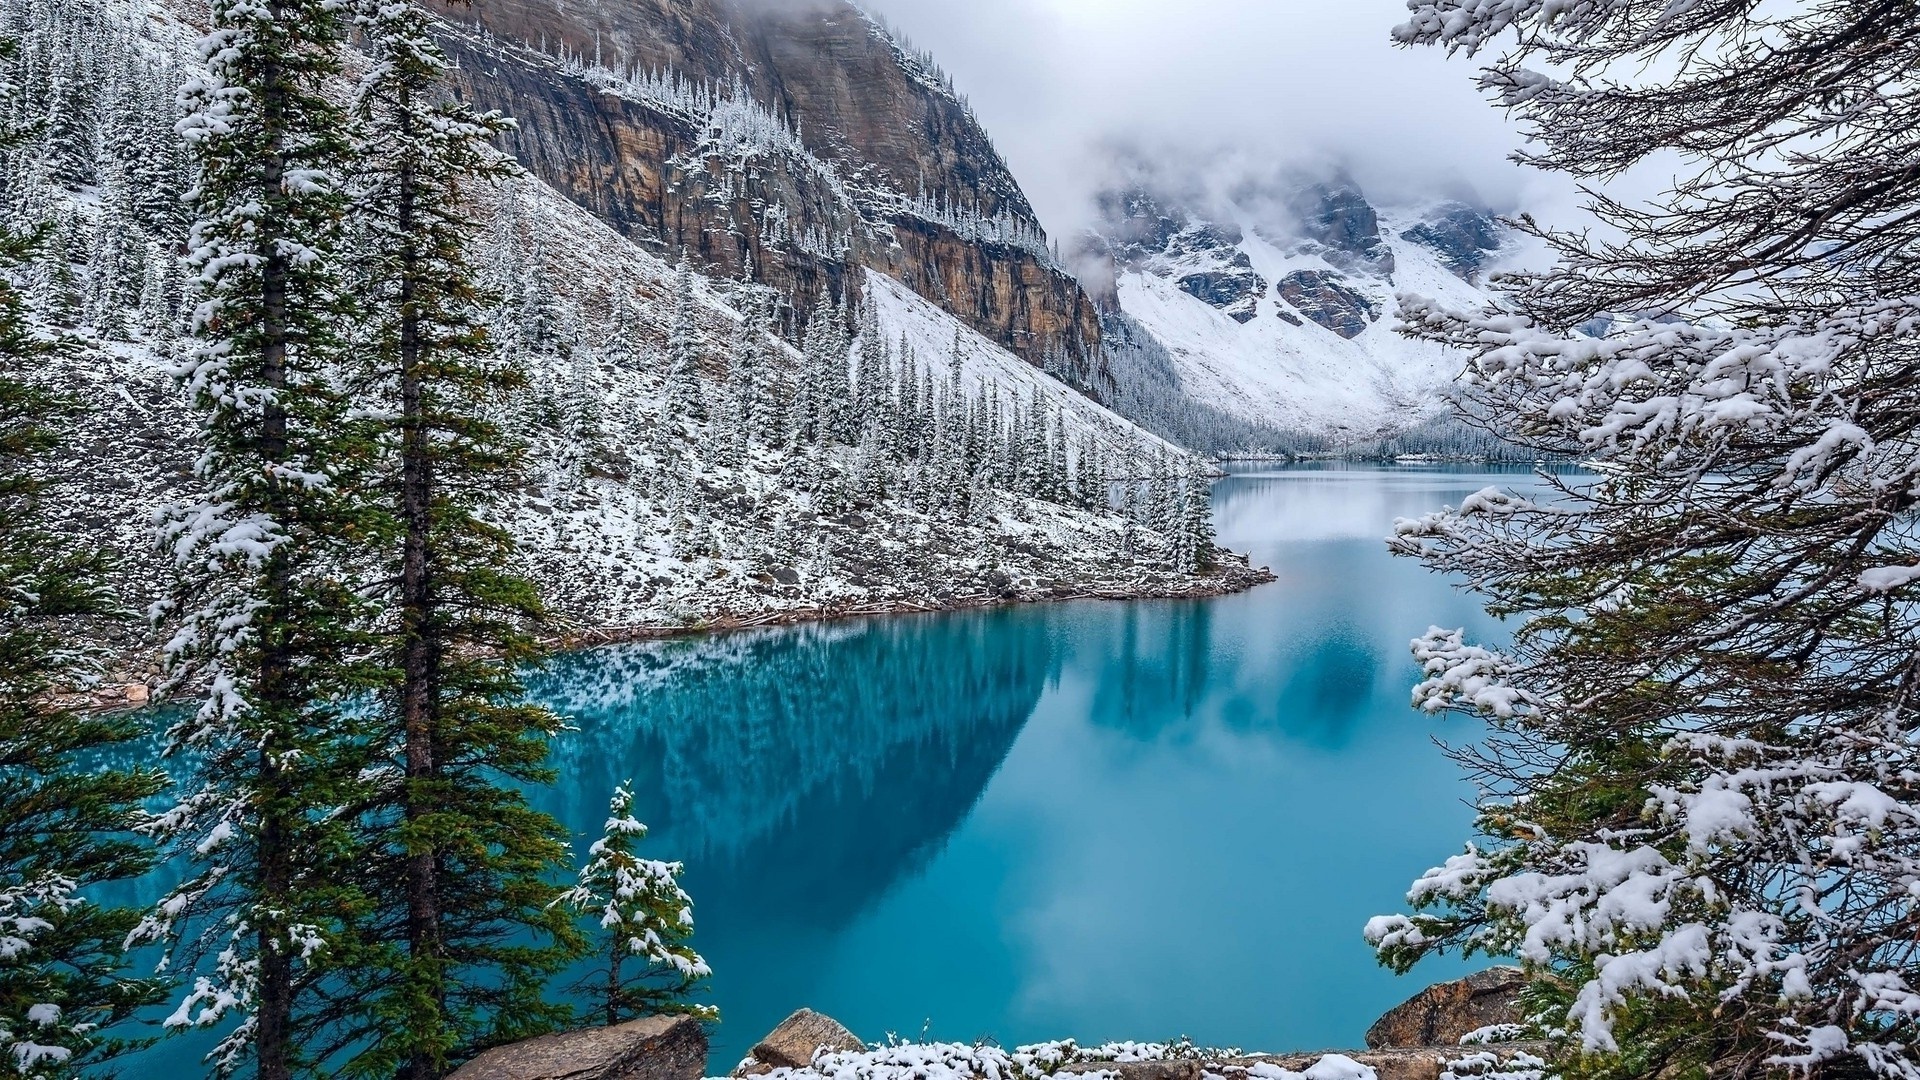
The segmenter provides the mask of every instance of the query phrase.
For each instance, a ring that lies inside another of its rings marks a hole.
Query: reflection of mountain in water
[[[541,800],[578,834],[597,834],[608,794],[621,780],[635,780],[638,812],[653,826],[652,853],[686,861],[711,925],[724,923],[728,909],[751,908],[756,917],[830,926],[851,917],[921,865],[965,818],[1008,752],[1059,664],[1049,616],[1030,610],[917,619],[891,619],[599,649],[559,658],[531,681],[534,695],[570,717],[579,730],[559,739],[554,756],[562,781]]]

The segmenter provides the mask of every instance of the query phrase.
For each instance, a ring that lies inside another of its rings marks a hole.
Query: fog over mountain
[[[1406,15],[1403,0],[1191,0],[1176,5],[1154,0],[866,0],[866,4],[939,59],[971,101],[1052,232],[1059,235],[1087,223],[1090,194],[1106,185],[1114,148],[1163,160],[1220,162],[1225,170],[1291,167],[1321,173],[1343,168],[1378,203],[1463,198],[1498,212],[1526,207],[1560,220],[1573,201],[1568,187],[1506,160],[1523,141],[1501,112],[1487,105],[1473,85],[1474,64],[1430,50],[1401,50],[1391,45],[1390,29]]]

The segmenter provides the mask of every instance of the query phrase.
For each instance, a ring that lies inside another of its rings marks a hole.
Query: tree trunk
[[[258,842],[260,909],[285,913],[292,886],[291,830],[281,731],[285,711],[298,706],[288,682],[292,662],[285,634],[292,618],[291,571],[286,556],[277,550],[269,557],[264,573],[264,604],[259,631],[262,655],[257,707],[269,725],[262,735],[260,759],[262,800]],[[285,464],[288,448],[288,417],[279,396],[287,390],[289,268],[280,247],[275,210],[285,213],[284,89],[278,64],[264,64],[262,108],[271,143],[262,165],[261,186],[270,209],[262,218],[261,341],[262,380],[274,395],[262,410],[260,455],[268,464]],[[259,1080],[288,1080],[291,1074],[293,1003],[293,962],[285,939],[283,918],[256,918],[259,956],[256,1056]],[[278,479],[269,480],[269,516],[283,528],[292,527]],[[276,3],[273,18],[282,18]]]
[[[399,353],[402,420],[401,498],[405,532],[401,564],[402,678],[400,701],[406,772],[405,815],[413,823],[432,810],[420,789],[437,774],[438,650],[430,559],[432,516],[432,453],[424,400],[424,343],[417,300],[423,261],[416,236],[417,186],[412,167],[403,163],[397,177],[395,230],[400,240]],[[406,865],[408,947],[416,978],[424,971],[433,983],[431,996],[442,1015],[444,1002],[437,847],[420,843],[417,835]],[[441,1015],[415,1018],[424,1028],[413,1032],[413,1049],[407,1070],[408,1080],[439,1080],[445,1065],[436,1041],[422,1038],[443,1022]],[[412,139],[412,89],[401,87],[397,110],[404,138]]]

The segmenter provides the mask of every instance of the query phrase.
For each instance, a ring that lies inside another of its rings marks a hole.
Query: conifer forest
[[[1920,1080],[1920,6],[1909,0],[1357,0],[1351,5],[883,0],[0,0],[0,1076],[409,1080],[1066,1080]]]

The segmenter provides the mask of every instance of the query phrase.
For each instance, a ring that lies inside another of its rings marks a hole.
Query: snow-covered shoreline
[[[873,603],[816,604],[756,613],[721,613],[684,624],[651,624],[571,630],[550,637],[546,644],[559,651],[648,640],[658,640],[851,619],[941,614],[1074,601],[1202,600],[1237,594],[1277,580],[1269,567],[1253,567],[1245,556],[1227,553],[1214,573],[1200,578],[1158,574],[1155,578],[1108,584],[1056,585],[931,600],[898,599]]]
[[[555,652],[563,653],[616,644],[728,634],[752,630],[860,619],[931,615],[1080,601],[1204,600],[1237,594],[1277,580],[1270,568],[1252,566],[1246,556],[1223,551],[1218,568],[1201,578],[1157,573],[1127,581],[1023,586],[1010,582],[1007,591],[942,598],[902,599],[861,603],[814,603],[782,609],[751,612],[718,611],[685,623],[562,628],[545,636],[544,645]],[[168,699],[149,681],[110,681],[85,692],[60,696],[54,704],[97,713],[166,705]]]

